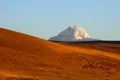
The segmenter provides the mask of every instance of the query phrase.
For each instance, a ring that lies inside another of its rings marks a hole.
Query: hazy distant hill
[[[79,43],[59,43],[52,42],[45,40],[32,36],[17,32],[1,28],[0,29],[0,79],[3,80],[119,80],[120,78],[120,44],[106,43]]]

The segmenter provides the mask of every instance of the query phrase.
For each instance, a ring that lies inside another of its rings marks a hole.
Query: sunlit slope
[[[92,48],[85,47],[85,46],[83,43],[81,46],[77,46],[65,45],[57,43],[52,42],[38,38],[28,35],[9,30],[0,28],[0,78],[3,79],[21,79],[32,80],[30,79],[36,80],[34,79],[43,80],[96,80],[105,80],[107,79],[116,80],[120,79],[119,74],[120,76],[120,57],[119,53],[113,52],[105,51]],[[97,43],[96,46],[97,48]]]

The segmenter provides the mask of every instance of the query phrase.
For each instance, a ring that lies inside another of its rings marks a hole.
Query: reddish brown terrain
[[[0,29],[0,80],[120,80],[120,43],[114,43],[100,42],[74,43],[58,43],[52,42],[35,37],[21,33],[1,28]]]

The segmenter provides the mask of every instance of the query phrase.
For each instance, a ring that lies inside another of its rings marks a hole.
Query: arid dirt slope
[[[13,31],[1,28],[0,29],[0,80],[120,80],[120,44],[106,43],[76,43],[58,43],[52,42],[38,38],[28,35]]]

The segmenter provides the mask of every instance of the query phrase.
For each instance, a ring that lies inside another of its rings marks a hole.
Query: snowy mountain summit
[[[56,36],[54,37],[52,37],[48,40],[55,41],[66,41],[70,42],[81,41],[91,41],[91,37],[90,39],[89,36],[85,30],[79,26],[75,25],[72,25],[70,26],[65,30],[60,33]]]

